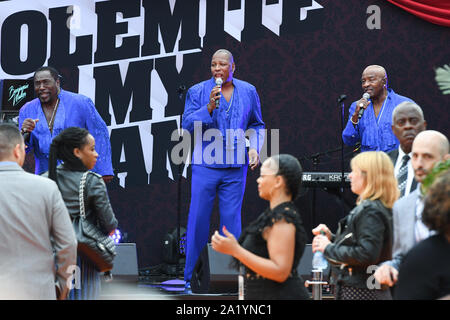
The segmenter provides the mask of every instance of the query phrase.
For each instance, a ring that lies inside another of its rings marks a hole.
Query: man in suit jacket
[[[394,285],[398,278],[398,271],[401,263],[404,257],[411,248],[430,234],[429,229],[421,222],[421,213],[423,209],[423,202],[419,184],[424,180],[427,175],[439,161],[444,161],[450,158],[449,149],[449,142],[447,138],[439,132],[431,130],[427,130],[418,134],[414,140],[412,147],[412,165],[414,169],[415,178],[419,183],[418,188],[407,196],[400,199],[394,204],[393,211],[393,256],[392,260],[385,262],[377,269],[374,275],[375,279],[381,284]]]
[[[0,295],[0,299],[56,299],[59,292],[58,298],[63,299],[67,296],[71,283],[72,272],[70,267],[76,265],[76,258],[77,242],[67,209],[55,182],[49,179],[25,172],[21,167],[25,158],[25,148],[23,139],[19,131],[15,126],[7,124],[0,124]]]
[[[426,129],[426,123],[421,107],[412,102],[406,101],[401,103],[394,109],[392,117],[392,130],[400,143],[398,148],[387,153],[393,162],[394,166],[394,172],[397,177],[399,176],[399,172],[404,162],[407,167],[407,177],[403,186],[399,186],[401,193],[401,197],[406,196],[417,188],[417,181],[414,177],[414,171],[412,167],[411,160],[412,155],[411,151],[413,142],[418,133],[419,133]],[[404,160],[404,156],[409,156]]]

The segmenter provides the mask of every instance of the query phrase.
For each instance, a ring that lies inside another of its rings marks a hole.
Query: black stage
[[[184,287],[184,283],[182,273],[180,276],[165,274],[157,274],[146,269],[139,270],[138,281],[132,281],[124,280],[119,276],[114,276],[112,281],[102,281],[102,290],[99,299],[102,300],[234,300],[238,301],[238,292],[227,292],[209,293],[205,293],[187,292]],[[325,285],[323,287],[322,300],[334,300],[333,290],[332,286]],[[306,275],[302,275],[303,280],[312,280],[310,276]],[[311,295],[311,288],[308,288],[310,293]]]
[[[229,267],[229,256],[218,253],[211,249],[209,244],[204,248],[194,269],[191,280],[192,292],[186,291],[183,279],[184,267],[184,256],[180,258],[179,263],[164,263],[154,266],[138,268],[136,244],[132,243],[121,243],[116,245],[117,254],[112,272],[112,279],[102,278],[102,285],[101,300],[229,300],[238,300],[238,273]],[[311,280],[312,256],[311,244],[307,244],[297,269],[298,274],[305,280]],[[333,299],[332,286],[324,285],[322,292],[322,299]],[[324,279],[326,282],[329,269],[324,271]]]
[[[163,275],[159,275],[161,276],[141,277],[138,283],[117,281],[113,280],[112,282],[102,282],[102,292],[99,298],[101,300],[238,300],[238,293],[207,294],[187,293],[184,287],[184,282],[181,277],[177,278]]]

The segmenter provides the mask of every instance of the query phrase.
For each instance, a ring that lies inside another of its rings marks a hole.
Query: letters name
[[[220,305],[220,309],[215,309],[211,307],[201,306],[189,306],[183,303],[183,306],[177,307],[176,314],[179,315],[202,315],[206,318],[209,314],[232,315],[270,315],[272,310],[271,309],[271,305],[243,305],[239,304],[231,305]]]

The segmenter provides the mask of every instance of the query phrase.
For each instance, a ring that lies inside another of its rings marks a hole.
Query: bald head
[[[368,72],[374,73],[383,77],[387,77],[387,74],[385,68],[381,66],[377,65],[369,65],[371,66],[367,66],[364,70],[363,73]]]
[[[377,65],[370,65],[365,68],[363,72],[363,75],[374,75],[383,80],[384,80],[384,84],[385,84],[387,88],[387,73],[384,67]]]
[[[426,176],[438,162],[446,160],[450,158],[449,151],[449,142],[446,136],[437,131],[431,130],[426,130],[419,133],[414,140],[412,147],[412,165],[414,169],[416,180],[421,183]]]
[[[228,58],[228,62],[229,60],[230,64],[234,63],[234,59],[232,53],[226,49],[219,49],[213,54],[212,58],[219,55],[226,55]]]
[[[426,143],[430,145],[430,148],[435,147],[441,157],[443,157],[449,153],[450,144],[446,136],[439,132],[434,130],[425,130],[417,135],[415,141],[414,139],[413,148],[414,150],[414,144],[419,144]]]

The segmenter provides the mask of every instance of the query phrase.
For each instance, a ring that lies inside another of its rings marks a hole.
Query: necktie
[[[402,163],[397,176],[398,183],[398,187],[400,191],[400,197],[402,197],[405,193],[406,186],[407,180],[408,171],[408,167],[407,165],[410,158],[409,155],[404,155],[402,161]]]

